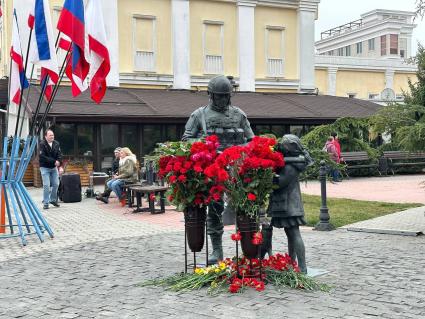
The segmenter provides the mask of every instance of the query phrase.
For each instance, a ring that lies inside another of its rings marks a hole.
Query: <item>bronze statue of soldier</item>
[[[216,76],[209,81],[208,88],[209,101],[208,105],[200,107],[193,112],[186,124],[184,133],[182,139],[184,141],[192,139],[200,138],[207,135],[217,135],[220,143],[219,150],[223,150],[228,147],[245,143],[255,136],[245,113],[237,107],[231,105],[231,94],[233,91],[233,85],[226,76]],[[224,201],[209,205],[207,219],[208,231],[211,241],[213,250],[207,261],[211,264],[223,259],[222,237],[223,233],[223,226],[222,215],[224,208]]]
[[[284,228],[288,241],[288,253],[293,260],[297,260],[301,272],[307,273],[304,244],[300,233],[299,226],[307,224],[304,218],[304,210],[298,176],[309,166],[313,164],[313,160],[306,149],[302,145],[300,140],[296,135],[288,134],[283,136],[278,146],[279,151],[284,155],[285,161],[285,165],[278,173],[275,177],[273,182],[278,186],[271,195],[268,210],[268,214],[271,218],[271,227]]]

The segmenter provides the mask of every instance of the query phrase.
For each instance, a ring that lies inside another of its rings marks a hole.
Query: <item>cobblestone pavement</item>
[[[317,292],[311,293],[287,289],[280,292],[269,286],[261,293],[249,290],[243,294],[208,297],[205,290],[187,293],[171,293],[155,287],[137,287],[138,282],[184,270],[183,246],[184,238],[180,213],[169,211],[163,215],[133,214],[123,214],[126,210],[113,201],[108,205],[100,204],[89,198],[80,203],[64,204],[58,209],[51,209],[45,214],[55,233],[55,240],[48,239],[41,245],[35,238],[23,249],[15,239],[0,240],[0,318],[205,318],[255,318],[260,316],[264,318],[425,318],[425,273],[424,266],[425,236],[413,237],[351,232],[341,229],[331,232],[317,232],[305,227],[302,232],[306,246],[308,266],[330,271],[317,279],[333,286],[331,293]],[[274,251],[286,252],[284,231],[278,229],[275,233]],[[225,255],[230,256],[234,254],[234,246],[229,238],[230,228],[225,232]],[[34,198],[38,198],[40,190],[33,190]]]

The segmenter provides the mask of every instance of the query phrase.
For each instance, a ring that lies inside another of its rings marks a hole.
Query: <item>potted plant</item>
[[[226,192],[230,206],[236,211],[237,221],[237,228],[241,238],[241,245],[245,256],[249,258],[253,258],[257,256],[258,246],[261,242],[261,233],[258,233],[259,212],[267,205],[269,197],[273,189],[273,178],[277,169],[284,166],[283,154],[275,150],[276,141],[274,138],[262,137],[257,136],[250,142],[243,146],[234,146],[227,149],[216,158],[215,168],[210,166],[210,170],[217,171],[221,169],[227,169],[230,178],[225,182]]]
[[[162,154],[159,159],[158,163],[159,167],[159,176],[165,179],[170,188],[168,199],[170,202],[183,210],[185,215],[185,222],[188,244],[190,249],[194,252],[198,252],[202,250],[204,243],[205,232],[206,208],[211,202],[220,200],[224,190],[224,181],[228,179],[228,174],[225,169],[220,169],[211,174],[211,167],[217,157],[218,139],[216,136],[210,136],[201,141],[189,142],[171,142],[162,144],[156,149],[156,153]]]

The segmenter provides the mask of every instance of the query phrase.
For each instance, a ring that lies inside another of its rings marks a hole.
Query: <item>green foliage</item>
[[[391,134],[391,145],[382,148],[384,151],[391,147],[391,150],[399,150],[416,151],[425,150],[425,82],[425,48],[419,44],[417,55],[410,60],[418,65],[418,69],[416,73],[417,78],[417,82],[413,83],[410,79],[408,81],[410,93],[404,92],[405,104],[400,104],[394,103],[384,107],[378,111],[375,115],[370,118],[371,131],[376,135],[380,133]]]
[[[414,207],[422,206],[422,204],[408,203],[389,203],[370,201],[364,201],[348,199],[328,198],[327,205],[329,209],[330,221],[336,228],[357,222],[374,218]],[[305,212],[305,216],[308,226],[315,226],[319,221],[319,208],[321,204],[321,197],[312,195],[303,194],[303,200]]]

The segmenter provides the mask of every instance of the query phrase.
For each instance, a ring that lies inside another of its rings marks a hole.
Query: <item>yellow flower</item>
[[[211,287],[215,288],[216,286],[217,288],[217,282],[213,281],[212,283],[211,281]]]
[[[203,269],[201,268],[196,268],[195,271],[196,274],[202,274],[203,273]]]
[[[217,273],[221,272],[221,269],[217,268],[215,269],[215,273]]]
[[[224,270],[226,268],[226,264],[224,262],[220,262],[219,264],[219,268],[222,270]]]

